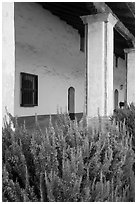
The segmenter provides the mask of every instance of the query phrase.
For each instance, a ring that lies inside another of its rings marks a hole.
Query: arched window
[[[71,119],[72,120],[76,119],[75,118],[75,89],[72,87],[71,86],[68,90],[68,112]]]
[[[117,89],[115,89],[114,96],[114,109],[117,109],[118,107],[118,96],[119,94]]]

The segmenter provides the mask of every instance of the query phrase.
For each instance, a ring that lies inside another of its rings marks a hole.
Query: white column
[[[126,49],[123,51],[125,51],[127,63],[127,87],[126,85],[127,89],[127,103],[129,104],[133,102],[134,104],[135,102],[135,50],[133,49]]]
[[[15,50],[14,31],[14,3],[12,2],[3,2],[2,5],[2,115],[4,118],[5,112],[5,107],[7,107],[7,109],[13,116],[14,114],[14,92],[15,72]]]
[[[97,116],[99,111],[100,116],[108,116],[112,114],[113,112],[113,43],[114,39],[113,34],[113,28],[115,24],[118,21],[110,14],[106,13],[102,13],[100,14],[85,16],[81,17],[83,21],[87,28],[87,50],[86,56],[87,64],[86,70],[87,72],[87,116],[92,118]]]

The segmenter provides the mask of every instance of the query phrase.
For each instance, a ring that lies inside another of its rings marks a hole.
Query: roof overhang
[[[135,38],[132,33],[128,30],[122,22],[122,21],[119,20],[118,16],[116,16],[116,14],[109,8],[111,7],[106,6],[108,5],[103,2],[93,2],[94,6],[96,7],[97,11],[103,13],[108,12],[112,14],[117,20],[117,23],[115,24],[115,28],[120,35],[123,36],[129,45],[129,46],[134,47],[135,45]],[[131,8],[131,3],[130,6]],[[129,4],[128,5],[129,7]]]
[[[135,42],[135,10],[133,2],[99,2],[101,3],[93,2],[39,2],[43,7],[43,8],[48,10],[57,16],[68,24],[77,29],[80,34],[80,35],[84,35],[84,25],[80,16],[93,15],[99,13],[111,13],[117,20],[117,24],[115,25],[114,34],[114,53],[121,57],[124,57],[124,49],[127,48],[134,48]]]

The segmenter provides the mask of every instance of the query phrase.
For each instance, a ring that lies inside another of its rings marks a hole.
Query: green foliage
[[[131,138],[132,136],[132,147],[135,151],[135,107],[133,103],[129,104],[131,105],[124,107],[126,108],[120,109],[120,108],[115,110],[115,111],[112,117],[111,116],[111,121],[115,121],[118,126],[119,126],[119,130],[120,132],[122,128],[123,130],[123,125],[125,125],[128,132],[130,136]]]
[[[2,131],[3,147],[3,201],[18,202],[28,201],[55,202],[76,202],[80,201],[87,202],[106,202],[104,201],[113,202],[125,201],[128,202],[135,200],[135,190],[134,185],[135,177],[133,169],[135,157],[131,142],[131,136],[125,124],[120,131],[118,125],[112,124],[107,124],[95,131],[93,126],[92,131],[88,130],[85,116],[79,124],[76,120],[72,122],[67,114],[62,114],[57,116],[59,117],[54,127],[50,118],[49,127],[45,128],[45,133],[42,132],[36,119],[35,130],[30,133],[24,126],[20,128],[15,120],[15,131],[11,127],[12,121],[5,123]]]

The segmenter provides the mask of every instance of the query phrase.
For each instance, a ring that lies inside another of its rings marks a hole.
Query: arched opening
[[[117,109],[118,107],[118,94],[119,94],[117,89],[115,89],[114,96],[114,109]]]
[[[76,119],[75,118],[75,89],[72,87],[71,86],[68,90],[68,112],[71,119],[72,120]]]

